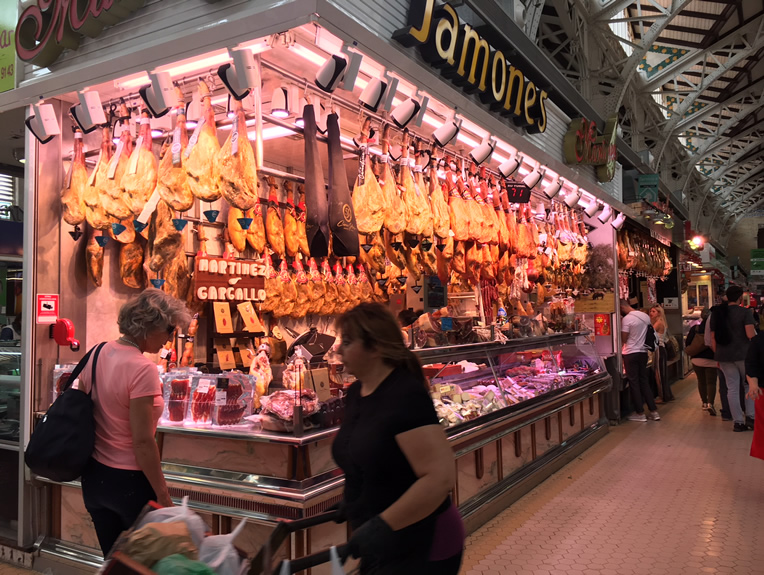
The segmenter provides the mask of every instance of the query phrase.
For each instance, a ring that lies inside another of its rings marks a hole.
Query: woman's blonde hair
[[[663,323],[666,329],[668,328],[667,323],[665,312],[664,308],[659,304],[656,304],[658,303],[652,305],[649,309],[650,312],[654,309],[658,310],[659,315],[659,319],[662,320]]]
[[[377,350],[385,363],[393,367],[401,367],[407,370],[427,387],[427,383],[421,365],[417,356],[405,345],[400,327],[396,319],[386,307],[378,303],[362,303],[344,314],[337,319],[336,326],[344,338],[351,341],[361,341],[365,348]]]
[[[135,298],[124,304],[120,310],[117,322],[121,333],[135,338],[146,339],[148,332],[176,327],[186,328],[191,320],[191,316],[185,304],[162,291],[154,288],[147,288]]]

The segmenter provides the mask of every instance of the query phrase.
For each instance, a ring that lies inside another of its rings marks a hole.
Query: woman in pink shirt
[[[159,290],[150,287],[121,308],[118,316],[119,338],[104,345],[96,362],[95,383],[92,393],[96,435],[93,456],[81,479],[84,503],[93,521],[101,549],[106,557],[121,532],[131,526],[146,503],[153,500],[164,506],[173,506],[162,471],[158,447],[155,441],[156,426],[163,409],[162,391],[156,365],[142,354],[159,352],[177,327],[185,328],[190,322],[190,315],[184,304]],[[79,390],[91,390],[91,366],[86,366],[79,378]]]

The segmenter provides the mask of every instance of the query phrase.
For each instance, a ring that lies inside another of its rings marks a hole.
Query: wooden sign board
[[[230,260],[222,258],[209,256],[197,256],[195,260],[194,291],[199,301],[222,301],[237,302],[252,301],[259,302],[264,300],[266,296],[265,287],[265,264],[263,260]]]

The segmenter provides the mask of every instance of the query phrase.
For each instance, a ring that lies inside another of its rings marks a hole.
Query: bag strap
[[[66,384],[61,393],[68,390],[87,364],[91,356],[95,352],[93,360],[91,380],[91,392],[95,382],[95,374],[96,362],[101,350],[106,343],[107,342],[102,342],[102,343],[90,349],[86,355],[81,359],[68,379]]]

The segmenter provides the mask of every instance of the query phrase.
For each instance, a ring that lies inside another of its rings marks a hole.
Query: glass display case
[[[492,414],[509,414],[516,408],[535,406],[563,391],[574,388],[598,375],[608,375],[589,335],[578,332],[517,340],[444,348],[422,350],[418,352],[431,385],[431,394],[441,423],[448,428],[463,425],[478,419],[490,418]]]
[[[21,356],[20,342],[0,342],[0,444],[4,443],[17,444],[19,440],[20,396],[20,377],[19,373]]]

